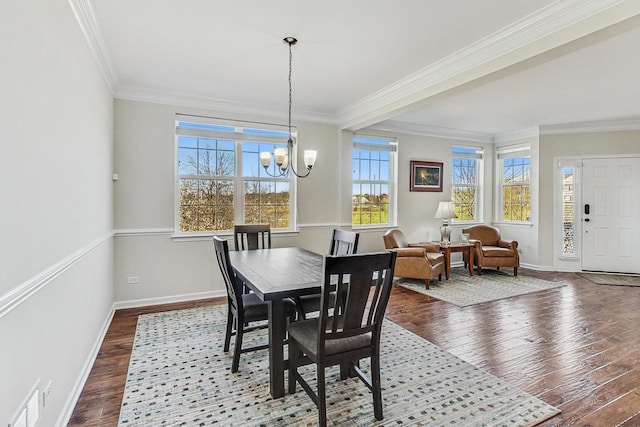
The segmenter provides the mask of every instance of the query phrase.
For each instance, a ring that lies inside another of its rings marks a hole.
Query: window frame
[[[452,219],[452,223],[462,224],[469,223],[481,223],[483,220],[483,214],[482,210],[483,204],[484,172],[484,148],[479,146],[453,145],[451,151],[452,155],[451,168],[451,181],[452,185],[451,194],[451,199],[455,202],[455,197],[456,187],[474,187],[474,210],[475,216],[471,219],[460,219],[456,218]],[[455,171],[455,159],[475,159],[475,184],[456,184],[454,175]],[[470,150],[475,151],[466,153],[462,152],[456,152],[455,149],[466,150]],[[459,209],[456,205],[456,212],[458,215]]]
[[[288,228],[277,228],[272,226],[272,232],[293,232],[297,230],[296,218],[297,194],[296,181],[291,173],[287,178],[279,177],[272,177],[267,175],[257,156],[257,176],[244,176],[244,157],[246,153],[243,149],[247,144],[254,143],[272,145],[276,144],[286,148],[288,136],[288,127],[284,125],[252,122],[176,114],[175,120],[174,175],[174,236],[179,237],[209,236],[217,234],[229,234],[234,228],[213,230],[182,231],[180,227],[181,217],[180,186],[182,179],[208,180],[227,180],[233,182],[233,217],[232,224],[245,223],[245,183],[252,181],[271,183],[279,182],[286,183],[289,187]],[[219,177],[215,175],[184,174],[180,172],[179,164],[180,158],[180,139],[183,135],[200,139],[232,141],[234,148],[234,175]],[[186,123],[213,127],[230,128],[226,130],[200,129],[196,127],[179,126]],[[295,162],[297,157],[294,143],[291,161]],[[275,170],[274,156],[272,156],[270,171]],[[292,135],[295,139],[296,128],[292,126]]]
[[[554,179],[554,226],[555,234],[554,245],[557,251],[557,258],[561,261],[577,261],[581,260],[582,220],[582,160],[574,158],[564,158],[555,160],[557,166]],[[565,253],[564,249],[565,245],[565,210],[566,202],[564,198],[565,194],[565,178],[567,170],[573,170],[573,198],[572,203],[573,213],[572,217],[573,221],[572,231],[573,235],[572,239],[573,249],[571,253]]]
[[[397,153],[398,147],[398,139],[394,137],[356,133],[352,136],[352,148],[351,165],[352,169],[351,182],[351,199],[352,201],[350,209],[351,219],[351,225],[353,229],[387,228],[397,226],[397,189],[398,157]],[[353,220],[354,204],[355,196],[353,189],[356,184],[371,184],[376,185],[376,181],[380,185],[386,184],[388,191],[388,214],[386,223],[376,223],[356,224]],[[389,154],[389,169],[388,173],[389,179],[384,181],[378,179],[375,181],[368,179],[354,179],[354,163],[356,150],[363,151],[384,152]]]
[[[532,168],[531,145],[529,142],[524,144],[506,145],[497,147],[495,152],[496,178],[496,193],[498,196],[495,205],[496,212],[495,219],[495,223],[515,224],[532,225],[532,208],[531,204],[532,188]],[[505,207],[504,203],[505,191],[509,187],[528,187],[528,195],[529,215],[528,219],[521,219],[515,220],[505,219]],[[504,160],[518,158],[529,159],[528,166],[528,173],[522,173],[529,179],[508,184],[504,183]]]

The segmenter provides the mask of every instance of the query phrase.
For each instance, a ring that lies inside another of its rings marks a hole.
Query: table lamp
[[[450,240],[451,231],[451,227],[449,225],[449,219],[453,218],[457,218],[455,211],[455,206],[453,202],[439,202],[438,208],[434,217],[443,219],[442,226],[440,229],[441,237],[441,242],[444,244],[449,244]]]

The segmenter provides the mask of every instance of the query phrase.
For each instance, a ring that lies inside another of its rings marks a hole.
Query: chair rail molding
[[[110,232],[88,244],[63,259],[57,263],[44,270],[3,295],[0,296],[0,319],[12,310],[17,307],[37,292],[73,266],[96,249],[113,237],[113,233]]]

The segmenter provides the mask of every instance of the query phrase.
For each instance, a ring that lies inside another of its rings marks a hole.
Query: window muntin
[[[459,222],[480,221],[479,213],[480,187],[480,168],[483,157],[483,148],[454,146],[452,149],[452,201],[454,202],[457,218],[452,221]]]
[[[353,140],[352,165],[352,223],[354,227],[361,226],[390,225],[394,223],[395,202],[393,193],[394,187],[395,153],[397,143],[395,139],[358,135],[354,135]]]
[[[293,229],[294,200],[291,196],[292,177],[269,177],[259,161],[259,152],[287,146],[288,133],[283,131],[236,126],[231,126],[178,120],[176,124],[177,154],[177,232],[184,233],[227,231],[232,229],[234,223],[269,223],[273,229]],[[277,165],[271,159],[270,172],[275,173]]]
[[[500,220],[510,222],[531,222],[531,190],[530,186],[531,170],[530,146],[519,146],[517,147],[502,147],[497,150],[500,190]]]

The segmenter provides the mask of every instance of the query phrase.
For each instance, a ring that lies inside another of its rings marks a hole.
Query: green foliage
[[[389,223],[389,212],[388,195],[385,194],[379,197],[373,197],[381,202],[375,203],[371,202],[359,203],[353,203],[352,210],[352,225],[364,225],[387,224]],[[354,197],[354,200],[361,201],[366,200],[368,195],[364,195],[364,198],[360,195]]]

